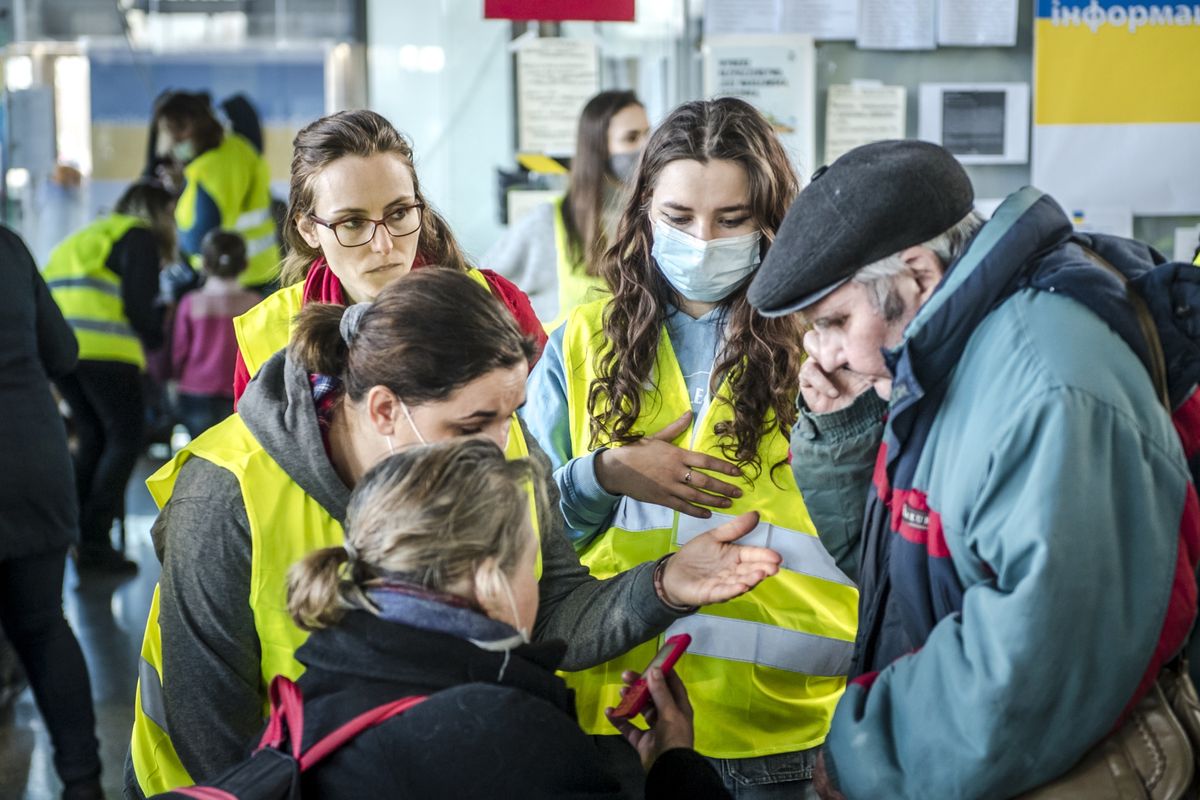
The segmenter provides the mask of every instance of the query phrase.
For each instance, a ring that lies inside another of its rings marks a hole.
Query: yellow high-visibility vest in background
[[[858,590],[820,543],[788,465],[771,469],[788,455],[788,440],[770,418],[760,448],[762,471],[755,480],[716,476],[743,489],[744,494],[727,511],[703,520],[682,515],[669,508],[622,497],[609,528],[585,546],[580,559],[601,580],[671,553],[701,533],[740,513],[757,510],[761,521],[741,542],[775,548],[784,558],[782,570],[749,593],[677,621],[663,634],[598,667],[565,675],[576,694],[578,717],[584,730],[598,735],[614,733],[602,710],[618,704],[622,671],[644,669],[666,637],[689,632],[693,643],[675,668],[687,686],[696,717],[695,746],[706,757],[745,758],[809,749],[824,742],[835,706],[844,689],[857,627]],[[607,299],[577,307],[565,324],[563,347],[573,456],[581,456],[592,450],[587,394],[597,374],[598,358],[609,345],[601,327]],[[665,328],[661,332],[655,367],[635,430],[657,431],[692,409],[684,378]],[[705,411],[674,444],[724,459],[714,427],[733,418],[725,383]]]
[[[553,211],[559,308],[556,318],[544,326],[547,331],[554,330],[565,321],[570,312],[578,306],[604,297],[610,291],[602,277],[589,275],[586,271],[585,265],[571,258],[571,248],[563,213],[564,198],[560,197],[553,201]]]
[[[221,229],[236,231],[244,238],[246,245],[247,269],[238,277],[242,286],[259,286],[271,283],[278,277],[280,255],[277,243],[275,223],[270,210],[270,172],[266,161],[250,142],[238,134],[226,131],[219,146],[199,155],[184,168],[185,186],[176,206],[176,221],[180,230],[187,231],[195,225],[197,189],[201,188],[212,198],[219,212]],[[190,257],[193,268],[200,269],[200,253],[192,253]]]
[[[80,360],[112,361],[133,364],[144,370],[146,361],[143,348],[127,317],[122,296],[121,278],[105,265],[114,245],[134,227],[148,227],[141,219],[131,216],[114,214],[96,221],[67,238],[54,249],[42,274],[53,297],[77,337]]]

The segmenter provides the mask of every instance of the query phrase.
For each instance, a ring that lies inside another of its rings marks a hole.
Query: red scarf
[[[319,256],[311,265],[306,278],[303,291],[303,304],[314,302],[342,305],[347,304],[344,290],[341,283],[328,266],[323,256]]]

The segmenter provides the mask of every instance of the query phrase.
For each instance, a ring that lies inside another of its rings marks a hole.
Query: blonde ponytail
[[[346,611],[353,607],[342,595],[342,567],[349,559],[346,549],[340,546],[326,548],[312,552],[301,561],[291,567],[288,573],[288,611],[299,628],[310,631],[334,625],[339,621]]]

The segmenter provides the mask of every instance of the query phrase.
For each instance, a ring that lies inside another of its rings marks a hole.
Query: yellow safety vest
[[[553,200],[557,279],[558,284],[559,309],[556,318],[544,326],[548,332],[560,326],[575,307],[601,298],[609,293],[607,285],[602,278],[588,274],[583,264],[570,258],[571,249],[563,212],[564,197],[560,197]]]
[[[783,570],[749,593],[675,622],[664,634],[601,666],[566,675],[575,692],[578,717],[585,732],[604,734],[613,732],[602,711],[618,702],[623,670],[643,670],[667,636],[688,632],[694,640],[676,668],[688,688],[696,719],[695,748],[708,757],[745,758],[808,749],[824,742],[835,705],[844,689],[857,627],[858,592],[820,542],[788,466],[771,472],[771,466],[787,458],[788,440],[768,418],[768,433],[759,448],[763,471],[756,480],[719,477],[744,489],[728,511],[703,520],[680,514],[668,508],[623,497],[617,505],[611,527],[586,546],[580,558],[596,578],[604,579],[677,550],[696,536],[738,514],[753,510],[761,515],[758,527],[740,541],[775,548],[783,557]],[[602,353],[608,345],[601,319],[608,301],[600,300],[577,308],[568,319],[562,345],[573,456],[591,451],[587,397]],[[636,429],[653,432],[693,410],[683,376],[665,328],[661,332],[655,368],[642,403]],[[725,384],[698,421],[674,443],[723,459],[714,427],[733,418]]]
[[[91,224],[69,237],[54,249],[42,274],[56,303],[73,329],[78,342],[80,359],[129,363],[145,369],[145,357],[141,342],[131,326],[125,311],[121,288],[121,277],[105,266],[113,246],[133,227],[149,227],[137,217],[113,214]]]
[[[238,347],[249,374],[252,378],[265,362],[277,352],[287,346],[294,328],[296,319],[303,305],[303,281],[276,291],[248,311],[234,319],[234,329]],[[476,269],[469,269],[467,275],[490,292],[490,287],[484,274]]]
[[[277,278],[280,258],[276,237],[275,223],[270,211],[270,172],[266,161],[247,140],[235,133],[226,131],[219,146],[203,153],[185,166],[184,173],[186,183],[176,207],[176,223],[181,230],[189,230],[195,224],[197,189],[202,188],[214,201],[220,214],[220,228],[238,231],[246,241],[247,268],[238,278],[243,286],[259,286],[270,283]],[[192,267],[199,269],[201,261],[200,253],[191,254]]]
[[[172,493],[182,465],[194,455],[232,472],[238,478],[250,528],[252,550],[249,600],[261,649],[261,693],[265,699],[270,680],[279,673],[295,681],[304,670],[293,654],[309,635],[295,625],[287,609],[287,573],[291,566],[315,550],[344,544],[343,526],[299,486],[262,447],[236,414],[201,435],[147,480],[147,486],[160,509],[165,506]],[[156,585],[144,635],[135,700],[135,718],[131,741],[131,756],[137,780],[144,794],[148,796],[194,783],[181,762],[171,740],[165,714],[162,645],[159,623],[159,589]],[[526,457],[528,452],[520,426],[513,424],[506,453],[510,459]],[[530,488],[530,512],[535,532],[540,536],[535,499]],[[540,549],[534,570],[540,580],[542,565]]]

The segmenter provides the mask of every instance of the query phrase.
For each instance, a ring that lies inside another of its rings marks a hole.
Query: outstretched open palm
[[[722,525],[697,536],[683,546],[666,564],[663,576],[663,590],[668,602],[681,606],[698,606],[727,601],[751,590],[761,582],[779,571],[782,558],[778,552],[768,548],[737,544],[738,540],[754,529],[758,521],[757,512],[747,512]]]

